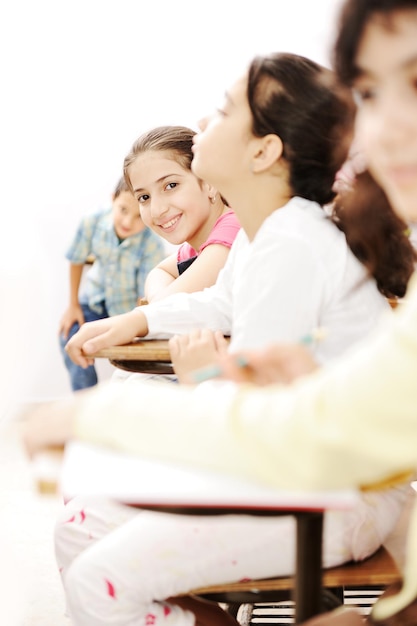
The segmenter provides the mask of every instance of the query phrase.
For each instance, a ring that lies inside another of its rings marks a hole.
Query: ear
[[[282,157],[283,151],[283,143],[280,137],[274,134],[269,134],[259,139],[258,149],[252,160],[252,166],[251,168],[253,173],[257,173],[265,171],[275,164]]]
[[[213,202],[215,202],[218,192],[218,190],[216,188],[209,184],[205,182],[204,181],[203,186],[208,195],[210,200]]]

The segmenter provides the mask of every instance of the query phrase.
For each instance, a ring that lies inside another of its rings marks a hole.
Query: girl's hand
[[[200,369],[217,363],[221,355],[226,354],[228,344],[222,333],[218,331],[214,332],[207,329],[193,331],[188,335],[174,336],[169,341],[169,346],[173,367],[180,383],[190,383],[194,382],[189,374]]]
[[[31,458],[43,450],[51,447],[62,446],[73,437],[75,413],[80,399],[79,395],[85,392],[77,392],[72,396],[65,400],[42,404],[26,416],[22,426],[22,436],[23,444],[29,457]]]
[[[301,376],[311,373],[319,367],[313,358],[310,351],[301,344],[281,344],[267,347],[261,350],[248,351],[237,354],[224,354],[221,358],[219,363],[223,377],[238,382],[249,382],[259,385],[266,385],[276,383],[288,384]]]
[[[82,309],[80,305],[70,305],[63,315],[60,322],[59,331],[65,338],[67,338],[70,330],[75,323],[78,323],[81,327],[85,322]]]
[[[136,336],[143,336],[147,334],[148,330],[146,318],[138,309],[135,309],[128,313],[114,316],[110,318],[85,323],[73,337],[67,343],[65,349],[68,354],[74,363],[84,368],[94,363],[94,358],[88,356],[104,348],[126,344],[132,341]]]

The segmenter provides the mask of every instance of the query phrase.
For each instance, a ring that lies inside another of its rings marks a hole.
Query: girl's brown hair
[[[261,137],[270,133],[278,135],[283,143],[283,155],[289,166],[292,193],[323,205],[328,203],[334,198],[335,194],[332,188],[336,173],[346,159],[352,131],[354,111],[354,104],[349,90],[341,87],[338,83],[333,72],[304,57],[288,53],[275,53],[267,56],[257,56],[250,65],[248,75],[248,100],[252,115],[252,131],[255,136]]]
[[[366,171],[358,175],[352,189],[340,193],[334,202],[332,218],[345,234],[349,246],[360,261],[365,265],[376,280],[379,289],[387,298],[404,297],[406,290],[407,284],[414,270],[414,265],[417,259],[416,253],[409,239],[409,230],[406,223],[393,211],[383,190],[374,180],[369,172]]]
[[[130,166],[135,160],[139,154],[150,151],[166,151],[172,153],[183,168],[191,170],[191,164],[193,156],[192,148],[195,131],[183,126],[160,126],[144,133],[136,140],[127,156],[124,158],[123,172],[125,180],[131,191],[133,192],[128,171]]]
[[[392,27],[392,19],[398,12],[410,10],[417,10],[417,0],[347,0],[342,7],[339,17],[336,41],[333,48],[333,66],[341,82],[346,85],[351,85],[357,74],[356,57],[358,48],[365,28],[370,21],[377,18],[388,28]]]
[[[341,194],[337,199],[334,208],[334,219],[345,233],[348,242],[353,251],[375,277],[379,288],[388,297],[402,297],[405,293],[408,281],[414,269],[417,256],[409,238],[407,225],[393,210],[385,193],[369,172],[365,171],[358,176],[352,191]],[[340,14],[338,30],[333,52],[333,64],[340,82],[350,88],[358,73],[356,57],[365,27],[375,17],[388,28],[392,27],[392,19],[399,11],[408,10],[417,11],[417,0],[347,0],[343,6]]]
[[[134,143],[130,151],[124,160],[123,171],[124,179],[130,190],[133,194],[133,190],[128,171],[130,166],[136,159],[138,155],[150,151],[165,151],[171,154],[174,159],[185,169],[191,170],[191,165],[193,157],[192,148],[193,142],[193,138],[196,132],[187,127],[181,126],[159,126],[142,134]],[[220,194],[221,201],[227,206],[229,206],[225,198]],[[202,181],[198,181],[202,184]]]

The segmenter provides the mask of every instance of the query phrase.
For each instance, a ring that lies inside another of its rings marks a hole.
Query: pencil
[[[321,327],[316,327],[309,333],[305,335],[299,339],[299,343],[306,345],[311,345],[317,343],[321,341],[326,337],[327,333],[325,328]]]
[[[193,382],[198,384],[210,379],[221,377],[224,373],[220,365],[214,364],[216,365],[209,366],[196,371],[191,375]],[[326,337],[327,333],[323,327],[317,327],[299,339],[298,343],[306,346],[310,346],[320,342]],[[236,366],[243,369],[250,367],[250,364],[246,357],[242,355],[238,355],[235,361]]]

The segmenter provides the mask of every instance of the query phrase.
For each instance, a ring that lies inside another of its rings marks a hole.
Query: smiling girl
[[[141,216],[144,224],[172,244],[179,246],[178,250],[160,263],[149,273],[145,285],[145,300],[151,302],[176,292],[191,292],[203,289],[213,284],[225,262],[240,225],[234,213],[226,204],[215,188],[198,178],[191,170],[193,136],[195,132],[188,128],[180,126],[161,126],[144,133],[134,144],[124,163],[124,173],[126,181],[139,204]]]

